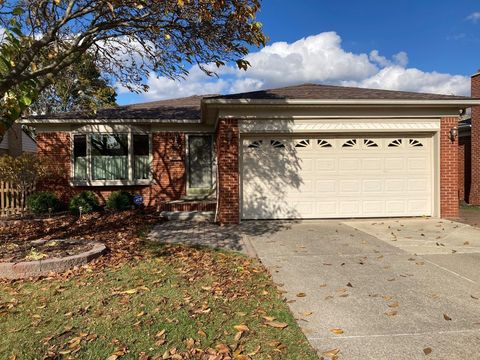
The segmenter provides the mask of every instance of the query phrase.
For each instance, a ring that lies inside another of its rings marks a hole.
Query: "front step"
[[[201,222],[206,221],[213,222],[215,217],[215,211],[162,211],[159,215],[170,221],[196,221]]]

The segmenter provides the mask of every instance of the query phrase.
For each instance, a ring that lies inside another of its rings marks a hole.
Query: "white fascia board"
[[[346,105],[355,106],[442,106],[454,106],[467,107],[480,105],[480,99],[450,100],[401,100],[377,99],[373,100],[369,99],[301,99],[286,99],[276,100],[267,99],[263,100],[253,99],[205,99],[204,102],[208,105],[226,106],[237,105],[258,105],[287,106],[293,105],[304,106],[342,106]]]
[[[53,118],[47,119],[43,119],[25,118],[18,121],[21,124],[29,124],[33,125],[38,124],[106,124],[104,123],[113,124],[200,124],[202,120],[198,119],[57,119]]]

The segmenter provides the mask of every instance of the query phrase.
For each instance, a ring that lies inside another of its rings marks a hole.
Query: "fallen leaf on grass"
[[[425,355],[428,355],[432,353],[432,349],[429,347],[425,348],[424,347],[423,351]]]
[[[333,328],[329,330],[331,331],[329,332],[331,332],[338,335],[342,334],[345,332],[342,329],[338,328]]]
[[[275,328],[281,329],[285,329],[284,328],[288,327],[288,324],[286,323],[275,321],[268,321],[264,324]]]
[[[234,329],[240,332],[248,332],[250,330],[247,325],[242,324],[240,325],[238,325],[234,326]]]
[[[254,356],[260,351],[261,347],[259,344],[253,351],[247,354],[248,356],[252,357]]]
[[[452,319],[452,318],[448,316],[448,315],[444,313],[443,316],[443,318],[447,321],[451,321]]]
[[[135,294],[139,291],[136,289],[131,289],[124,291],[114,292],[113,295],[130,295]]]

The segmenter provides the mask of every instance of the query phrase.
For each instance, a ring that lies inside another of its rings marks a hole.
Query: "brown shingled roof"
[[[98,110],[96,114],[89,114],[85,112],[75,112],[59,113],[44,115],[38,115],[33,117],[36,119],[105,119],[176,119],[196,120],[200,119],[200,104],[204,96],[193,96],[189,97],[168,100],[164,100],[142,103],[128,105],[102,109]]]
[[[362,99],[369,100],[379,100],[383,99],[388,100],[466,100],[470,99],[469,97],[411,92],[373,89],[313,84],[305,84],[301,85],[280,88],[241,93],[213,97],[217,99],[235,99],[270,100],[293,99],[306,100],[310,99],[315,100],[332,100],[339,99],[343,100],[352,99],[358,100]]]
[[[201,116],[201,99],[238,100],[242,99],[249,100],[287,100],[291,99],[306,100],[411,100],[469,100],[469,97],[385,90],[312,84],[301,85],[227,95],[211,95],[197,96],[135,104],[99,110],[96,114],[89,114],[82,112],[59,113],[55,114],[34,116],[33,119],[63,119],[68,120],[89,118],[102,120],[117,119],[151,119],[166,120],[170,119],[185,120],[199,120]]]

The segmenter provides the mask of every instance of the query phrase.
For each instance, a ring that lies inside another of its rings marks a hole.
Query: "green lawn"
[[[173,246],[148,251],[150,255],[140,260],[131,260],[115,268],[93,269],[77,275],[63,278],[44,279],[33,282],[0,283],[0,357],[20,359],[64,358],[95,359],[157,359],[208,358],[208,354],[217,354],[218,358],[255,359],[315,359],[317,356],[296,324],[291,313],[263,267],[257,261],[235,254]]]

